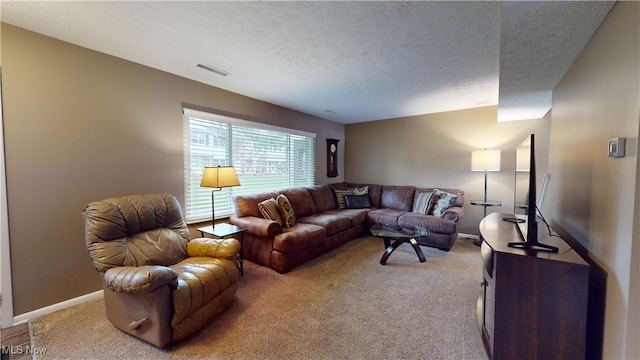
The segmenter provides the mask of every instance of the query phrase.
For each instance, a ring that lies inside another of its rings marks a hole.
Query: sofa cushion
[[[422,215],[411,212],[407,212],[398,218],[398,225],[405,227],[419,226],[428,229],[430,232],[450,234],[457,232],[457,226],[455,222],[442,218],[429,215]]]
[[[329,236],[339,232],[347,229],[352,226],[351,219],[342,215],[333,213],[318,213],[302,218],[298,219],[298,222],[314,224],[322,227],[326,229],[326,234]]]
[[[434,189],[434,196],[436,196],[436,200],[434,204],[433,211],[433,215],[437,217],[441,217],[448,208],[452,206],[456,199],[458,195],[443,191],[438,189]]]
[[[273,249],[283,253],[295,252],[301,250],[323,244],[326,237],[326,230],[322,227],[314,224],[302,223],[298,222],[293,226],[284,230],[284,232],[275,236],[273,243]]]
[[[358,194],[344,194],[344,198],[347,209],[356,209],[371,208],[370,200],[368,194],[356,195]]]
[[[405,211],[409,211],[412,209],[415,187],[411,186],[391,186],[387,185],[383,186],[381,196],[380,207]]]
[[[394,226],[398,224],[398,218],[402,215],[406,213],[405,211],[394,209],[385,208],[381,209],[376,209],[369,211],[367,215],[368,217],[368,222],[371,223],[385,224],[386,225]]]
[[[284,228],[288,228],[292,226],[296,223],[296,215],[293,209],[292,205],[286,196],[280,193],[277,198],[278,209],[282,218]]]
[[[278,193],[285,195],[288,199],[291,204],[296,217],[302,217],[310,215],[317,212],[315,206],[313,199],[308,189],[304,187],[295,187],[293,188],[288,188],[281,191]]]
[[[420,192],[416,191],[413,206],[412,212],[423,215],[426,215],[431,212],[433,206],[435,201],[435,197],[433,192]]]
[[[275,221],[283,227],[284,223],[281,214],[280,216],[280,211],[278,203],[275,198],[271,198],[258,203],[259,210],[264,218],[270,220]]]
[[[316,208],[316,212],[321,213],[332,209],[336,209],[336,199],[331,186],[327,184],[317,185],[308,188],[313,200]]]
[[[345,209],[341,210],[335,209],[337,210],[330,210],[324,213],[327,214],[338,214],[341,216],[349,218],[351,221],[351,227],[359,225],[363,223],[367,220],[367,213],[370,211],[367,209]]]

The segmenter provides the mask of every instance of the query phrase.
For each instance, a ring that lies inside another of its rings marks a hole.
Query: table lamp
[[[215,226],[214,203],[214,191],[220,191],[223,187],[239,186],[240,184],[237,175],[233,166],[206,166],[204,170],[200,185],[202,187],[209,187],[214,188],[211,193],[212,207],[212,226]]]

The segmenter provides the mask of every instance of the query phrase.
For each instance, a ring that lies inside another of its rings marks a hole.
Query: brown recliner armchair
[[[89,253],[95,267],[103,276],[104,296],[108,320],[121,330],[159,347],[186,338],[208,323],[231,303],[236,292],[239,273],[236,263],[240,244],[235,238],[222,240],[201,238],[190,240],[190,234],[182,215],[180,204],[174,196],[164,193],[112,198],[87,204],[83,212],[85,223],[85,238]]]

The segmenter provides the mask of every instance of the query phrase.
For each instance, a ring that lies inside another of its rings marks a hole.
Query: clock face
[[[336,148],[335,144],[331,144],[330,150],[333,154],[334,153],[336,152]]]

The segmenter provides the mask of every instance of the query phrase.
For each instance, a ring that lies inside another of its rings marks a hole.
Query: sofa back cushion
[[[96,269],[100,272],[104,272],[113,267],[121,266],[170,265],[177,263],[187,257],[187,244],[190,238],[189,230],[183,218],[180,204],[174,196],[166,193],[133,195],[102,200],[88,204],[83,211],[83,217],[85,221],[85,239],[88,250]]]
[[[316,212],[324,212],[336,208],[336,200],[331,186],[327,184],[317,185],[308,188],[311,195],[315,204]]]
[[[281,191],[280,190],[280,194],[284,194],[290,202],[294,212],[296,218],[312,215],[312,214],[316,213],[316,208],[311,194],[307,188],[303,187],[295,187],[293,188],[288,188]]]
[[[415,187],[411,186],[400,186],[387,185],[383,186],[380,201],[380,207],[400,210],[405,211],[411,211],[413,204]]]
[[[269,192],[265,193],[261,193],[241,195],[235,196],[233,200],[235,213],[237,217],[253,216],[258,217],[263,217],[258,205],[259,203],[271,198],[276,198],[278,194],[273,192]]]

